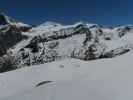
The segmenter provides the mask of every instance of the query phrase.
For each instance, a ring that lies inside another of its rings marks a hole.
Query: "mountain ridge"
[[[0,42],[1,52],[0,50],[1,58],[1,68],[3,68],[5,63],[6,59],[10,60],[9,57],[13,57],[15,65],[19,68],[26,66],[30,66],[35,65],[51,62],[62,59],[71,58],[79,59],[87,61],[92,60],[107,58],[112,58],[126,53],[132,50],[133,46],[133,26],[131,25],[124,26],[120,26],[115,28],[111,28],[105,27],[95,24],[91,24],[87,22],[79,22],[72,25],[66,25],[60,24],[56,22],[46,22],[39,25],[35,27],[31,27],[30,25],[24,24],[19,24],[22,22],[15,22],[11,24],[2,25],[0,25],[1,29],[0,30]],[[8,18],[10,17],[5,17]]]

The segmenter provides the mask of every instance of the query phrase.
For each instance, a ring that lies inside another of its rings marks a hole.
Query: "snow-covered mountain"
[[[133,77],[132,79],[133,71],[132,63],[133,55],[133,27],[132,25],[113,27],[115,28],[104,27],[96,24],[92,24],[87,22],[79,22],[72,25],[66,25],[54,22],[49,21],[42,24],[33,27],[31,26],[15,20],[0,12],[0,100],[82,100],[133,100]]]
[[[0,16],[0,56],[4,55],[5,53],[6,55],[7,50],[13,46],[15,45],[22,40],[27,38],[28,37],[22,34],[23,31],[27,31],[30,27],[29,25],[21,23],[22,22],[18,22],[13,19],[12,19],[3,13],[1,11]]]
[[[31,65],[41,64],[58,60],[66,58],[74,58],[84,60],[92,60],[104,58],[111,58],[125,53],[131,50],[133,46],[132,42],[133,40],[132,36],[133,28],[132,26],[126,26],[114,28],[112,29],[104,27],[94,24],[82,23],[84,22],[77,23],[73,25],[64,25],[56,23],[48,22],[45,23],[33,28],[27,32],[22,33],[29,37],[29,39],[22,41],[17,45],[15,46],[13,50],[14,54],[15,54],[20,66],[24,66]]]
[[[7,64],[7,62],[12,64],[11,65],[16,65],[14,69],[22,67],[27,66],[37,65],[68,58],[73,58],[82,60],[86,61],[99,59],[106,58],[110,58],[124,54],[132,50],[133,46],[133,25],[121,26],[113,28],[104,27],[96,24],[92,24],[85,22],[79,22],[75,24],[71,25],[65,25],[54,22],[49,21],[35,27],[30,27],[30,25],[24,24],[11,19],[11,18],[2,13],[0,15],[0,28],[0,54],[1,58],[0,60],[1,64],[0,71],[1,72],[7,71],[13,69],[6,67],[5,69],[5,63]],[[10,66],[10,65],[6,65],[6,66]],[[4,66],[4,71],[3,69]]]
[[[6,24],[11,25],[16,25],[18,27],[28,27],[30,25],[26,24],[25,24],[21,22],[19,22],[11,18],[4,13],[2,12],[0,12],[0,25],[8,25]]]

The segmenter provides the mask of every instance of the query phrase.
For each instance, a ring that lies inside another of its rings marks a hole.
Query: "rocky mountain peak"
[[[10,23],[8,17],[2,12],[0,12],[0,25],[5,25]]]

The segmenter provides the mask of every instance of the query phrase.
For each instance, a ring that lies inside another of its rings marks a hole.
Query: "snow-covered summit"
[[[11,18],[4,13],[2,12],[0,12],[0,26],[3,25],[13,25],[19,27],[28,27],[30,25],[26,24],[25,24],[21,22],[19,22]]]
[[[12,19],[5,14],[6,13],[0,12],[0,25],[10,24],[15,22],[16,21]]]
[[[63,26],[59,23],[50,21],[47,21],[43,23],[39,26],[43,25],[41,26],[56,26],[54,27],[59,26]]]

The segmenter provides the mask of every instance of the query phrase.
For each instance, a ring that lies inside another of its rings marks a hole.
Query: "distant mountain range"
[[[13,69],[24,67],[24,66],[28,66],[41,64],[59,60],[69,58],[79,59],[87,61],[105,58],[110,58],[122,55],[132,50],[133,48],[133,26],[131,25],[124,26],[120,26],[113,28],[104,27],[100,25],[95,24],[91,24],[87,22],[79,22],[72,25],[65,25],[54,22],[46,22],[40,25],[38,25],[34,27],[32,25],[28,25],[21,22],[19,22],[9,17],[3,13],[1,11],[0,16],[0,72],[4,72],[7,71],[12,70],[12,68],[7,68],[11,65],[7,65],[7,61],[10,64],[14,65],[15,63],[15,68],[13,67]]]

